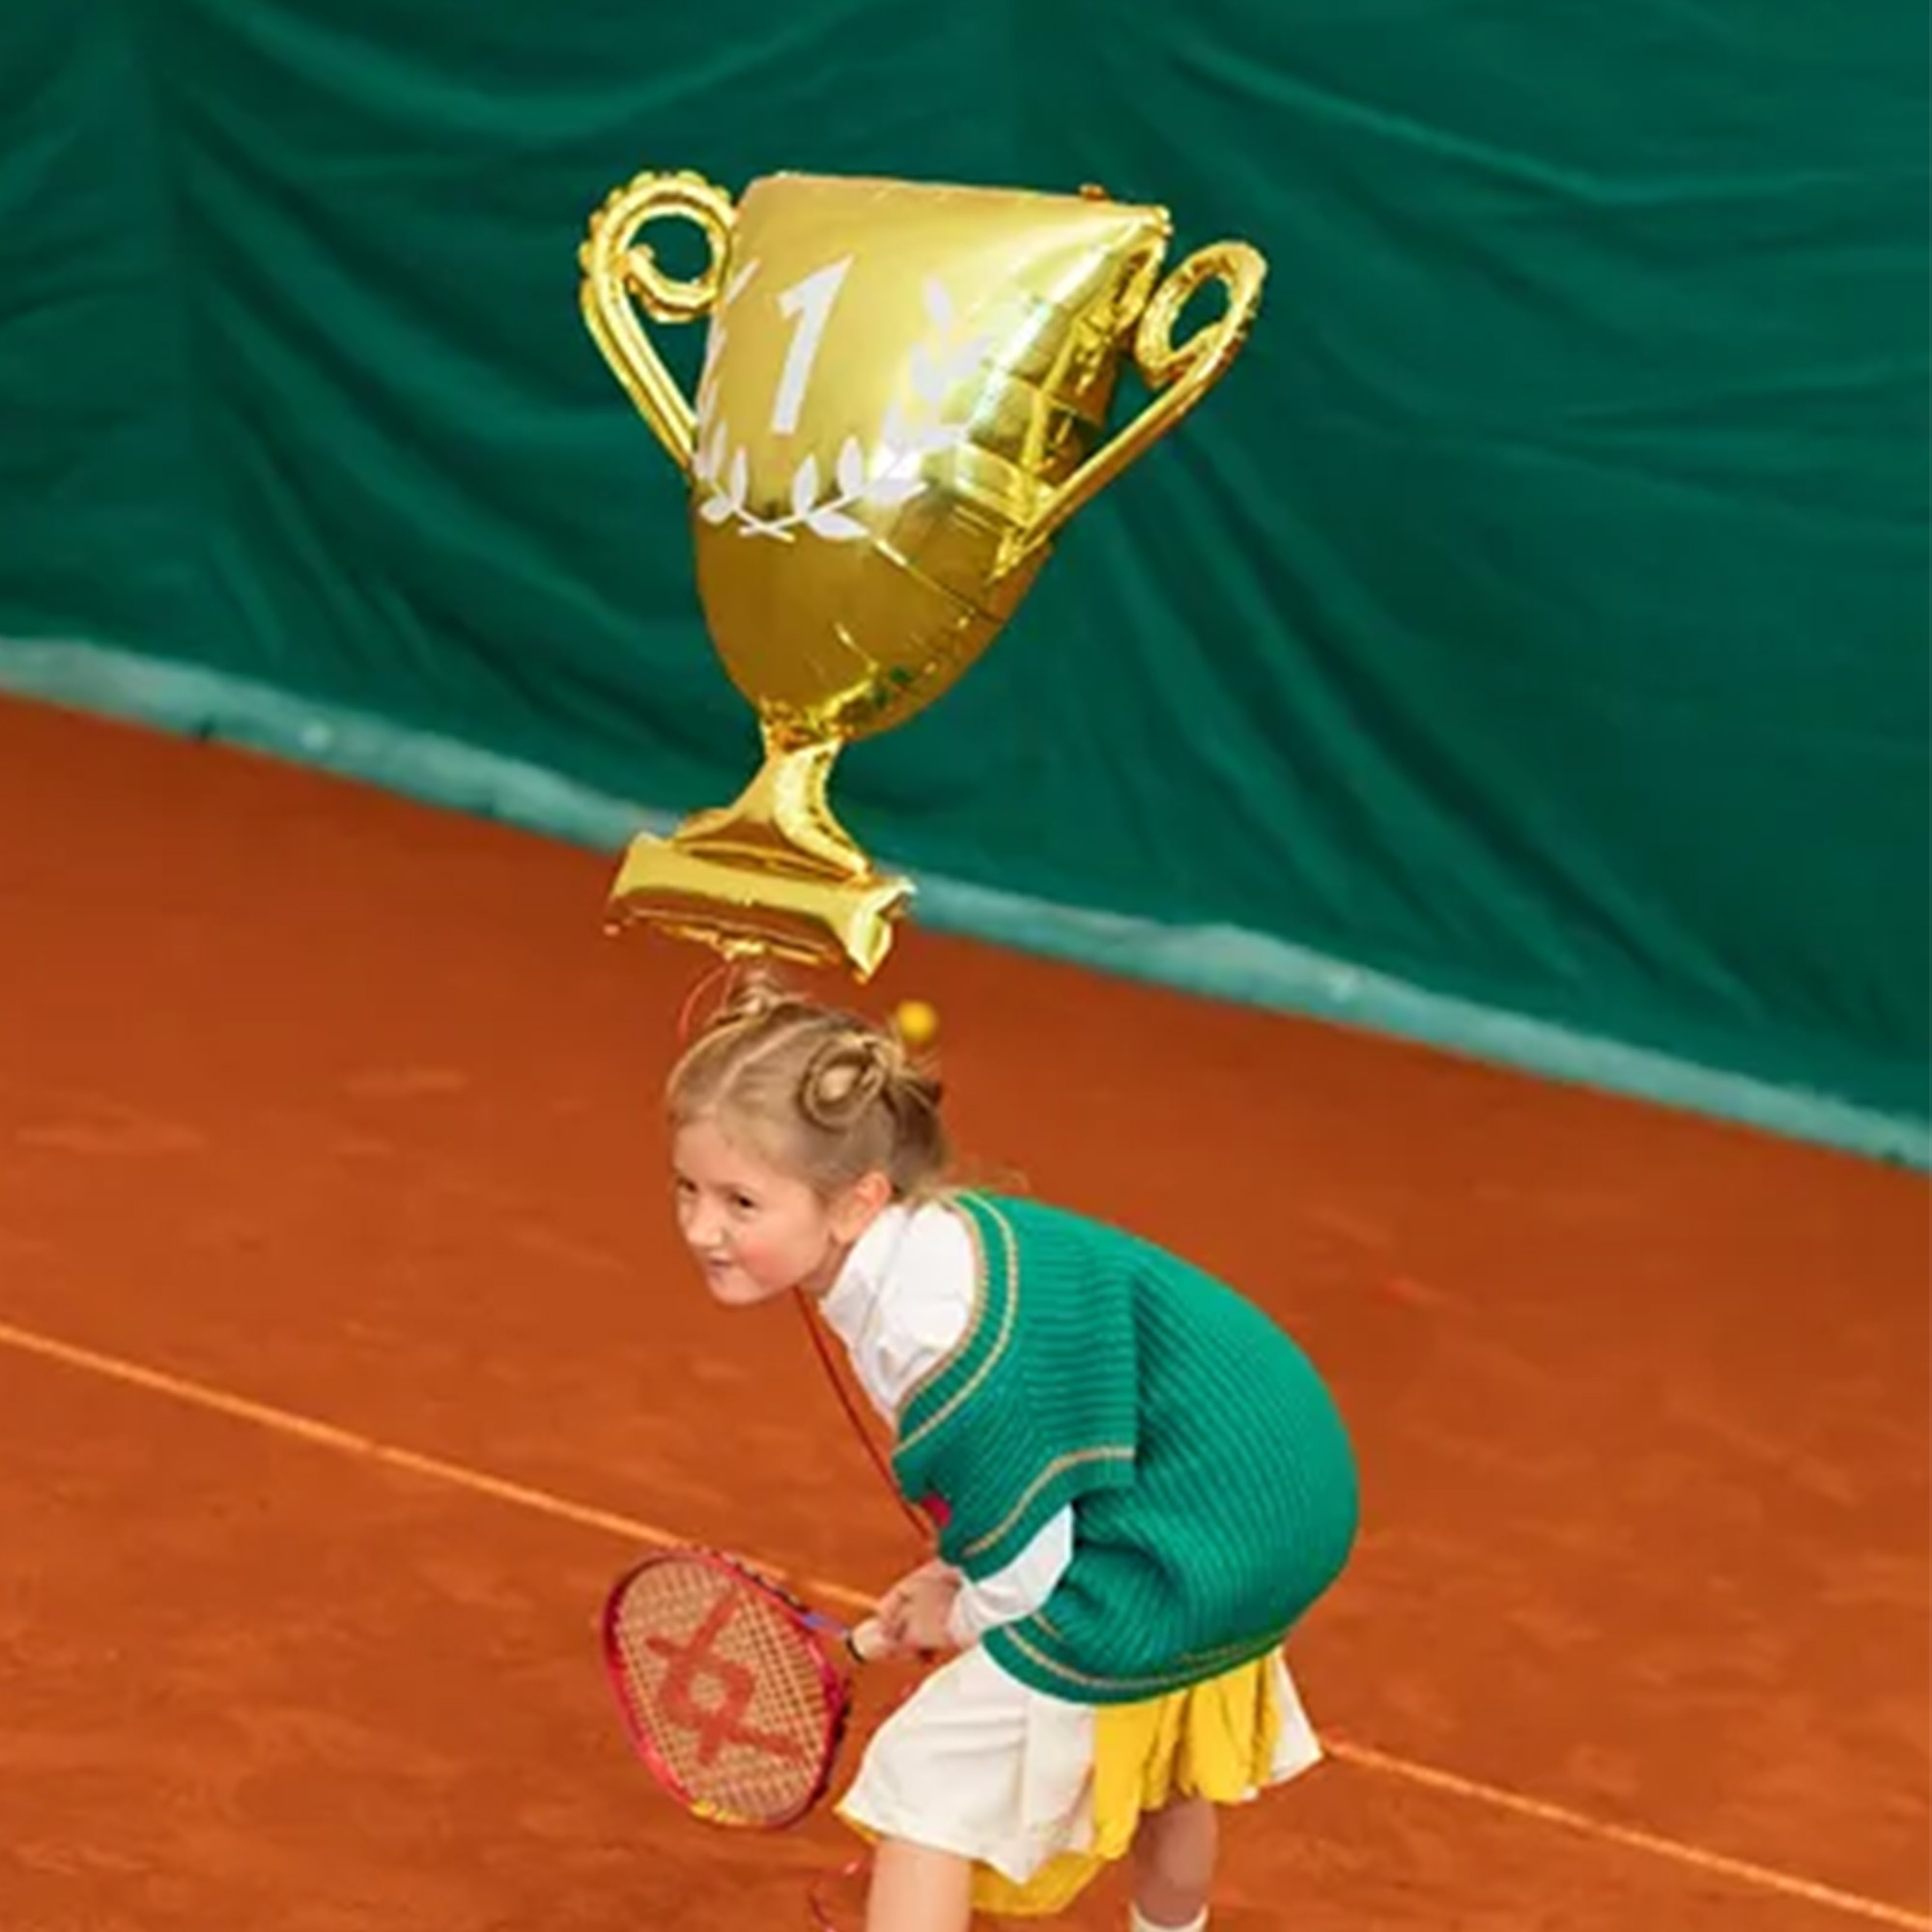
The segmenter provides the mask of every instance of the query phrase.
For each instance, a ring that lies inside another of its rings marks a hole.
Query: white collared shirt
[[[959,1214],[942,1204],[888,1207],[855,1244],[835,1283],[819,1304],[826,1321],[848,1349],[856,1377],[882,1419],[893,1426],[909,1392],[952,1353],[969,1332],[974,1307],[977,1261],[971,1237]],[[963,1648],[994,1627],[1029,1616],[1045,1603],[1072,1559],[1073,1513],[1069,1506],[1053,1517],[1011,1563],[988,1577],[963,1583],[951,1616],[952,1634]]]

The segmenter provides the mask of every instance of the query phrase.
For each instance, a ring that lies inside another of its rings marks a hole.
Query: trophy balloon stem
[[[895,923],[913,895],[911,881],[877,872],[830,809],[829,780],[839,747],[836,740],[781,747],[767,732],[764,763],[733,805],[694,814],[666,838],[640,834],[629,846],[610,899],[610,929],[643,922],[680,939],[705,944],[728,958],[766,955],[811,967],[844,967],[862,982],[870,979],[891,950]]]

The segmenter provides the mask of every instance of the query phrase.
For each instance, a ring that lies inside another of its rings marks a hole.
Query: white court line
[[[584,1504],[130,1361],[0,1321],[0,1346],[156,1394],[271,1432],[649,1546],[676,1547],[690,1540],[662,1527]],[[1324,1734],[1324,1746],[1333,1758],[1371,1772],[1770,1892],[1809,1903],[1871,1923],[1932,1932],[1932,1917],[1606,1820]],[[872,1599],[844,1585],[797,1577],[748,1554],[748,1562],[821,1600],[862,1611],[872,1607]]]

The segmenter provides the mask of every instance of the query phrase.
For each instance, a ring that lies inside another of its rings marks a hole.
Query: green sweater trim
[[[987,1634],[984,1647],[1009,1674],[1046,1693],[1070,1702],[1097,1704],[1137,1702],[1183,1690],[1265,1658],[1282,1648],[1288,1634],[1286,1626],[1256,1638],[1184,1656],[1167,1669],[1127,1675],[1102,1674],[1078,1668],[1065,1659],[1065,1638],[1045,1615],[1039,1613],[1012,1625],[1000,1626]]]

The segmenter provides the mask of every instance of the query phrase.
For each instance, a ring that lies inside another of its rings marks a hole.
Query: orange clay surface
[[[851,1605],[918,1557],[785,1306],[731,1317],[709,1306],[672,1234],[655,1103],[681,1001],[707,962],[670,942],[601,936],[609,860],[208,747],[0,702],[0,1926],[24,1932],[788,1932],[852,1844],[829,1814],[783,1837],[745,1837],[687,1821],[630,1759],[600,1670],[591,1623],[607,1582],[652,1532],[729,1546]],[[1272,1308],[1326,1369],[1353,1425],[1365,1471],[1366,1528],[1353,1567],[1292,1652],[1332,1761],[1230,1823],[1218,1932],[1795,1932],[1927,1924],[1927,1193],[1922,1178],[1294,1020],[1201,1003],[912,931],[864,1003],[934,1002],[957,1132],[974,1163],[1180,1248]],[[1118,1877],[1067,1921],[1099,1932],[1125,1922]]]

